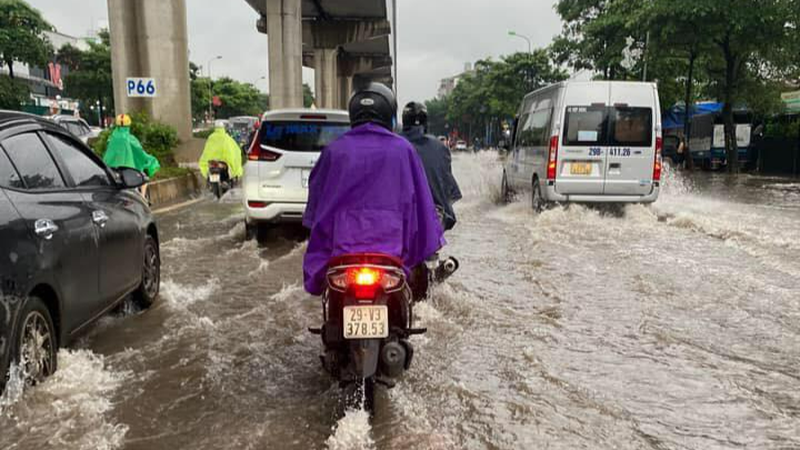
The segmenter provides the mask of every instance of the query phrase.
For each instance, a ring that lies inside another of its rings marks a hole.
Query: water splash
[[[363,410],[348,410],[343,418],[339,420],[333,429],[333,434],[326,440],[326,447],[330,450],[371,450],[375,448],[375,443],[371,435],[371,429],[369,413]]]

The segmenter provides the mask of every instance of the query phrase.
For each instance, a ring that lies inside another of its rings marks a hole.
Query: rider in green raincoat
[[[123,114],[117,117],[117,125],[109,139],[104,157],[104,161],[110,168],[119,168],[123,167],[132,168],[146,173],[149,177],[153,177],[156,172],[160,169],[160,165],[157,159],[153,156],[146,153],[138,139],[130,131],[131,118],[127,115]]]
[[[199,161],[199,167],[204,178],[208,178],[208,162],[215,160],[227,163],[230,179],[240,178],[243,174],[241,149],[234,139],[226,132],[223,123],[219,122],[215,124],[215,130],[208,138],[203,152]]]

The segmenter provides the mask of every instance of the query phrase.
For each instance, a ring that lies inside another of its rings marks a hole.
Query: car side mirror
[[[123,188],[130,189],[134,189],[146,184],[149,180],[146,174],[138,170],[130,168],[118,168],[116,170],[120,177],[121,184]]]

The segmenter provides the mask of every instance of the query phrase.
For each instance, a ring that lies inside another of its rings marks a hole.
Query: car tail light
[[[559,139],[558,135],[551,136],[548,159],[547,172],[547,180],[555,180],[556,176],[557,168],[557,159]]]
[[[404,278],[396,269],[388,269],[380,267],[368,266],[335,268],[328,272],[328,284],[333,289],[342,292],[352,288],[356,299],[374,299],[380,288],[387,292],[392,292],[398,290],[402,285]]]
[[[268,206],[268,202],[258,201],[248,201],[248,207],[253,208],[264,208]]]
[[[655,152],[653,171],[653,181],[656,182],[660,181],[662,169],[662,161],[663,139],[661,136],[656,137]]]
[[[280,153],[264,149],[260,144],[260,130],[257,130],[252,140],[248,154],[248,160],[253,161],[261,161],[274,162],[281,158],[282,154]]]

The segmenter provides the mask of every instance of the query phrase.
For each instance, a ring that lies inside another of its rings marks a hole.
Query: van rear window
[[[565,129],[563,144],[569,146],[613,145],[628,146],[648,146],[652,144],[653,121],[652,109],[641,107],[572,106],[566,108]]]
[[[603,106],[598,107],[590,106],[569,106],[566,111],[564,145],[575,146],[604,144],[606,142],[607,118],[608,117],[607,108]]]
[[[260,141],[262,145],[288,151],[307,152],[318,152],[349,130],[351,126],[347,123],[299,121],[271,121],[262,123],[260,134]]]
[[[625,107],[623,108],[612,108],[613,122],[611,137],[612,137],[612,145],[635,146],[647,146],[651,145],[652,139],[652,110],[649,108],[634,108]]]

